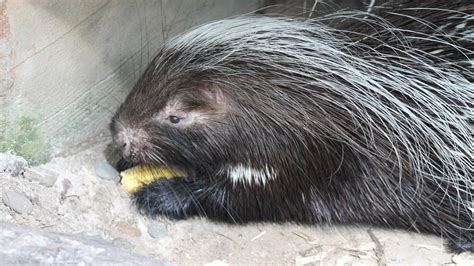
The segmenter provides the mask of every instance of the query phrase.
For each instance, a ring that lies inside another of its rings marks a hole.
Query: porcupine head
[[[115,141],[120,146],[124,159],[134,164],[159,164],[178,169],[190,178],[230,178],[229,182],[240,182],[238,178],[246,178],[246,182],[258,184],[275,177],[276,167],[288,163],[289,146],[298,140],[291,136],[290,128],[281,128],[283,123],[280,117],[285,116],[286,109],[282,108],[280,113],[275,113],[271,104],[268,109],[263,105],[271,103],[249,87],[244,87],[240,84],[228,84],[214,83],[212,73],[183,70],[173,74],[168,71],[157,73],[155,64],[151,67],[120,108],[111,125]],[[238,172],[250,171],[247,175],[243,173],[239,176]]]

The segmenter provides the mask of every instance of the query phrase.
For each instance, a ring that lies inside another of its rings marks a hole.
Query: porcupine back
[[[468,121],[472,114],[474,98],[473,75],[473,5],[465,1],[411,1],[398,5],[387,5],[370,14],[359,12],[340,12],[316,19],[256,17],[250,16],[227,19],[203,25],[170,41],[157,56],[137,86],[145,89],[149,83],[157,87],[167,87],[159,84],[191,79],[221,88],[233,104],[227,115],[227,121],[218,128],[208,131],[215,136],[207,147],[197,153],[194,167],[207,174],[223,174],[229,164],[265,169],[268,174],[249,180],[232,180],[232,191],[241,191],[231,200],[215,192],[211,197],[220,198],[217,207],[204,213],[209,217],[243,222],[259,220],[344,223],[349,222],[396,226],[430,232],[444,236],[458,249],[473,249],[473,185],[472,130]],[[138,196],[138,207],[148,213],[159,213],[150,202],[154,194]]]

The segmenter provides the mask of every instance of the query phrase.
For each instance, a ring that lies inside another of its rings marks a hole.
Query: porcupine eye
[[[168,119],[171,123],[176,124],[180,122],[181,120],[181,118],[176,116],[171,115],[171,116],[168,117]]]

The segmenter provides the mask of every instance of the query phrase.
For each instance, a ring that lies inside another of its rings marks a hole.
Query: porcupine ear
[[[221,108],[226,106],[227,104],[226,96],[225,96],[223,91],[221,88],[214,84],[205,84],[202,88],[200,88],[201,92],[209,99],[211,105],[213,105],[217,108]]]
[[[206,99],[206,101],[208,104],[208,111],[210,111],[214,113],[219,115],[219,116],[226,113],[227,112],[228,104],[227,97],[222,89],[218,86],[214,84],[206,84],[199,88],[199,89],[202,94]]]

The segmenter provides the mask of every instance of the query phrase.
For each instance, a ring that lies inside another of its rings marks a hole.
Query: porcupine
[[[133,198],[140,212],[149,215],[163,215],[178,219],[199,215],[218,220],[240,223],[259,221],[344,224],[348,223],[403,228],[436,234],[446,239],[449,247],[455,251],[474,250],[473,195],[472,117],[474,97],[473,75],[474,5],[466,1],[436,1],[409,1],[381,6],[370,13],[355,11],[337,12],[313,19],[249,15],[220,20],[197,27],[167,42],[152,61],[112,120],[111,129],[115,141],[121,148],[124,159],[134,164],[160,164],[181,170],[186,176],[152,182],[134,194]]]

